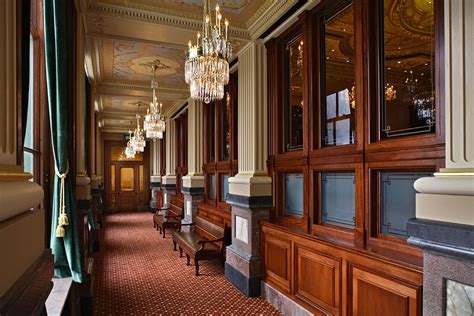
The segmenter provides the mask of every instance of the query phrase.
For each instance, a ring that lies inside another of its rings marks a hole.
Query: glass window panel
[[[215,130],[215,103],[208,103],[210,104],[206,104],[208,110],[207,113],[208,127],[209,131],[207,137],[207,141],[208,147],[207,145],[208,155],[208,162],[214,162],[215,160],[215,139],[216,135]]]
[[[337,98],[335,93],[326,97],[326,114],[328,119],[332,119],[336,117],[337,116],[336,105],[337,107],[336,100]]]
[[[222,180],[222,185],[221,183],[222,188],[222,192],[221,201],[226,201],[227,194],[229,193],[229,181],[230,175],[228,174],[223,174],[221,178]]]
[[[420,172],[381,172],[381,183],[380,224],[380,229],[381,233],[403,238],[407,238],[406,227],[408,219],[415,217],[415,200],[416,192],[413,186],[414,182],[419,178],[432,176],[432,173]]]
[[[326,128],[322,131],[323,142],[323,146],[334,146],[354,143],[355,121],[355,90],[354,67],[354,27],[353,6],[351,4],[332,16],[326,19],[323,23],[324,34],[321,45],[324,47],[321,69],[323,74],[322,79],[325,93],[322,97],[322,108],[326,110],[322,114],[322,126]],[[338,123],[341,121],[345,123]]]
[[[209,198],[215,200],[216,198],[216,189],[215,178],[215,174],[210,174],[209,177],[209,182],[210,180],[209,187]]]
[[[303,174],[284,174],[284,200],[285,214],[289,215],[294,216],[302,217],[304,213],[303,204]]]
[[[225,102],[222,102],[222,133],[221,137],[222,149],[221,147],[222,153],[222,158],[224,161],[229,160],[230,156],[230,131],[229,126],[230,108],[230,104],[231,100],[229,92],[227,92],[226,95]]]
[[[395,11],[393,0],[384,0],[383,17],[383,29],[384,79],[382,83],[381,92],[382,107],[381,111],[382,137],[392,137],[434,131],[435,93],[434,83],[435,31],[434,6],[435,1],[398,1]]]
[[[338,173],[321,173],[321,216],[322,222],[354,228],[355,224],[355,173],[343,172]]]
[[[23,156],[24,164],[24,172],[34,174],[34,154],[29,152],[24,151],[24,158]]]
[[[34,57],[34,43],[33,38],[30,34],[30,45],[29,68],[30,68],[29,75],[29,91],[27,115],[26,128],[24,143],[24,147],[35,149],[34,144]]]
[[[121,191],[134,191],[134,183],[135,175],[134,173],[135,169],[131,167],[124,167],[120,168],[120,183]]]
[[[110,180],[111,188],[112,191],[115,191],[116,187],[115,188],[116,183],[115,176],[115,165],[111,165],[111,176]]]
[[[303,145],[303,44],[302,37],[298,37],[287,45],[285,54],[287,71],[286,86],[286,124],[286,144],[287,150],[294,150],[301,149]]]
[[[336,137],[336,143],[339,145],[350,144],[351,142],[350,121],[350,119],[342,119],[344,120],[340,120],[336,121],[335,127]]]

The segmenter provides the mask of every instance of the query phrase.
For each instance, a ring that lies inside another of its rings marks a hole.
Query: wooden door
[[[149,187],[149,164],[148,151],[146,148],[144,153],[138,153],[134,159],[127,159],[123,154],[123,150],[126,145],[126,141],[105,141],[105,164],[104,168],[105,172],[105,177],[104,181],[106,194],[105,202],[107,211],[141,211],[149,209],[150,190]]]
[[[137,183],[139,182],[136,164],[118,164],[118,177],[116,177],[116,186],[118,189],[118,200],[117,207],[118,211],[132,211],[137,209]]]

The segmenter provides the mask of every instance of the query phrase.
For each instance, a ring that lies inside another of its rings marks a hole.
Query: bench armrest
[[[225,238],[223,237],[221,238],[209,240],[202,240],[198,241],[198,244],[201,244],[201,246],[199,250],[197,251],[199,251],[203,250],[206,243],[210,243],[221,242],[225,241]]]
[[[179,215],[166,215],[165,218],[181,218],[181,216]]]
[[[191,223],[184,223],[186,224],[178,223],[176,224],[177,228],[178,233],[180,230],[181,232],[181,227],[184,226],[193,226],[197,224],[193,222]]]

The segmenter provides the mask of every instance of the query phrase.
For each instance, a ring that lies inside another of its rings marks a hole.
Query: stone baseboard
[[[263,281],[261,283],[261,296],[274,307],[280,311],[283,315],[288,316],[313,316],[314,314],[295,302],[285,295],[267,283]]]

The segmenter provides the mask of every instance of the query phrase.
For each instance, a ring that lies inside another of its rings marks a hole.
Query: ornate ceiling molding
[[[147,11],[111,5],[105,4],[97,3],[89,5],[87,12],[89,14],[93,14],[106,15],[118,17],[125,17],[131,19],[160,24],[185,29],[189,29],[198,31],[202,29],[202,21],[189,18],[186,18],[164,14],[154,13]],[[250,39],[249,33],[245,30],[241,28],[236,28],[234,27],[229,29],[230,36],[242,39]]]
[[[272,25],[286,12],[297,3],[298,0],[278,0],[269,7],[265,8],[266,12],[261,12],[259,15],[255,14],[248,22],[247,28],[251,38],[256,39]],[[263,7],[260,9],[264,9]]]

